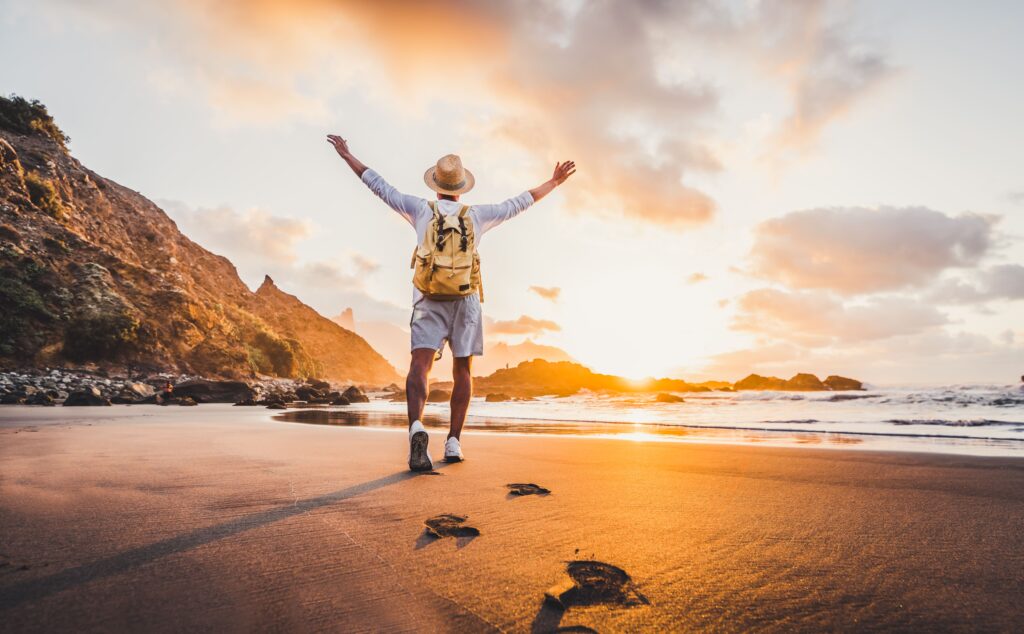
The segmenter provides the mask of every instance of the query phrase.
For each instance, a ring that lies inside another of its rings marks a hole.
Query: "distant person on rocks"
[[[440,357],[446,341],[453,355],[453,381],[450,427],[444,450],[445,462],[459,462],[465,458],[459,441],[472,393],[471,363],[473,356],[483,355],[482,313],[483,289],[477,247],[483,234],[527,209],[575,173],[574,161],[556,163],[551,179],[500,204],[466,205],[460,202],[460,196],[471,190],[475,183],[474,175],[463,167],[460,157],[452,154],[444,156],[424,173],[424,183],[436,193],[436,201],[401,193],[352,155],[345,139],[329,134],[327,140],[363,183],[415,228],[418,244],[412,258],[414,292],[411,325],[411,361],[406,383],[410,446],[409,469],[424,472],[434,467],[428,451],[428,437],[421,419],[427,395],[428,378],[433,362]]]

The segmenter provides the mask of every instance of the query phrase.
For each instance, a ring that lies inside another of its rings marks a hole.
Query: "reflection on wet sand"
[[[767,441],[802,444],[840,444],[849,445],[862,443],[863,439],[850,435],[831,433],[795,433],[783,431],[754,431],[747,429],[700,428],[652,423],[631,423],[560,421],[555,422],[530,419],[487,418],[469,415],[464,428],[477,431],[529,434],[550,434],[613,437],[625,440],[688,440],[693,441],[758,443]],[[277,421],[322,425],[377,427],[407,427],[407,418],[402,413],[351,409],[320,408],[290,410],[274,416]],[[448,427],[448,417],[426,413],[422,422],[427,428],[444,429]]]

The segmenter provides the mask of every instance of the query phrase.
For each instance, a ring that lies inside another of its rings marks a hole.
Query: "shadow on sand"
[[[393,474],[288,505],[257,513],[136,548],[102,559],[0,590],[0,610],[12,609],[25,602],[37,600],[95,580],[124,572],[167,556],[183,552],[194,548],[318,509],[360,495],[417,477],[422,475],[405,470]]]

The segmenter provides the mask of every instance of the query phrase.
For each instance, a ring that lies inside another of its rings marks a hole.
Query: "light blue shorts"
[[[474,294],[456,300],[448,301],[432,300],[424,297],[419,299],[414,305],[410,322],[411,336],[411,349],[430,349],[441,352],[446,340],[454,357],[481,356],[483,351],[482,311],[478,295]]]

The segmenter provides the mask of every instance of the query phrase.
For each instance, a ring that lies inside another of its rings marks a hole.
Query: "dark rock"
[[[316,398],[310,399],[306,402],[310,404],[321,405],[325,405],[332,404],[332,399],[325,397],[320,398]]]
[[[824,384],[828,389],[836,391],[863,390],[863,385],[861,381],[836,375],[830,375],[825,379]]]
[[[193,379],[174,386],[173,395],[177,398],[189,397],[198,403],[233,403],[254,398],[255,394],[253,388],[243,381],[221,380]]]
[[[36,392],[25,399],[25,404],[29,405],[50,406],[55,405],[54,399],[49,394],[42,392]],[[104,404],[110,405],[109,402]]]
[[[0,397],[0,404],[24,404],[26,399],[23,395],[16,394],[12,393],[8,393]]]
[[[448,402],[451,397],[451,391],[440,389],[431,389],[427,396],[427,402]]]
[[[234,404],[236,406],[256,406],[258,403],[252,398],[239,401]]]
[[[176,399],[179,406],[194,406],[198,405],[197,401],[190,397],[184,397]]]
[[[330,383],[326,381],[315,379],[310,378],[307,382],[311,387],[321,392],[326,392],[330,391],[331,387]]]
[[[359,387],[352,385],[343,392],[343,396],[348,399],[350,403],[368,403],[369,399]]]
[[[502,393],[492,393],[486,395],[485,400],[487,402],[505,402],[511,400],[511,398],[509,395]]]
[[[323,392],[310,386],[301,386],[295,389],[295,394],[298,400],[309,401],[316,399],[323,398],[324,394]]]
[[[794,376],[785,383],[785,390],[802,391],[822,391],[827,389],[825,385],[815,375],[806,373],[799,373]]]
[[[671,394],[667,393],[660,393],[656,395],[655,401],[661,403],[680,403],[685,402],[685,399],[676,395]]]
[[[282,410],[287,409],[287,406],[283,403],[277,402],[273,402],[267,405],[267,409]]]
[[[786,381],[777,377],[766,377],[755,374],[751,374],[735,384],[734,387],[737,390],[781,390],[786,389]]]
[[[339,395],[332,400],[331,400],[330,404],[333,406],[340,406],[349,405],[350,401],[343,395]]]
[[[113,404],[136,404],[141,402],[141,399],[137,399],[130,397],[122,395],[116,395],[110,398],[110,402]]]
[[[112,401],[102,396],[100,390],[95,387],[90,387],[77,391],[71,392],[63,404],[65,406],[110,406]]]

